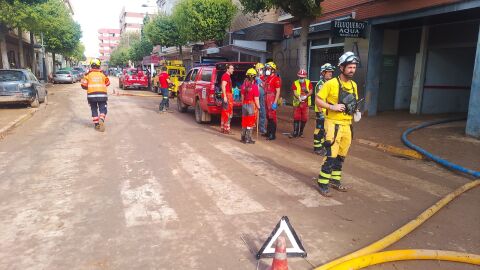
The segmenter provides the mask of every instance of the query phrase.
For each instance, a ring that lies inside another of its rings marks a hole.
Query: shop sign
[[[364,38],[367,25],[367,22],[352,20],[354,19],[350,19],[348,20],[336,20],[332,21],[331,27],[332,33],[333,35],[338,37],[355,38]]]

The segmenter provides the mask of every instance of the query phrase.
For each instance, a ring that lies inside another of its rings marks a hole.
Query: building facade
[[[99,46],[99,52],[100,56],[99,58],[102,62],[106,62],[110,59],[110,55],[113,49],[119,44],[120,40],[120,29],[107,29],[103,28],[98,30]]]
[[[402,1],[389,0],[381,1],[359,0],[325,0],[322,4],[323,14],[309,26],[308,47],[308,65],[309,77],[313,80],[318,80],[320,66],[327,62],[337,64],[339,56],[346,51],[352,51],[359,55],[361,61],[354,79],[358,82],[360,96],[366,98],[366,113],[371,116],[383,111],[406,110],[413,114],[458,113],[468,113],[467,134],[480,137],[480,92],[479,88],[480,66],[478,57],[480,12],[480,1],[439,0],[423,1],[406,0]],[[300,30],[299,24],[289,14],[281,14],[278,21],[284,24],[285,39],[275,44],[273,51],[273,58],[280,70],[283,81],[283,89],[287,89],[296,76],[295,71],[299,68],[298,61],[299,34]],[[334,21],[352,21],[352,20],[367,23],[363,37],[343,37],[331,29]],[[290,91],[284,90],[283,96],[291,98]]]
[[[145,16],[156,14],[158,13],[158,9],[157,4],[147,0],[147,3],[142,5],[130,4],[123,7],[119,17],[120,29],[120,34],[131,31],[135,31],[140,32],[143,26]]]

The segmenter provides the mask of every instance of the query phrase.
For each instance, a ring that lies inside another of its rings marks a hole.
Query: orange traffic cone
[[[282,236],[281,236],[277,238],[275,252],[273,261],[270,270],[288,270],[287,256],[286,249],[286,242],[284,237]]]

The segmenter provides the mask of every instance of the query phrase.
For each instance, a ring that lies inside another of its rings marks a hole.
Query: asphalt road
[[[281,134],[275,143],[259,139],[256,145],[244,145],[239,142],[238,120],[236,136],[220,135],[218,124],[200,125],[194,122],[193,111],[183,114],[176,111],[175,101],[171,102],[172,113],[157,113],[160,97],[110,96],[105,134],[95,131],[91,123],[85,92],[76,84],[56,87],[50,90],[49,104],[0,142],[0,269],[256,269],[258,263],[251,252],[261,246],[282,216],[288,216],[308,253],[308,258],[289,258],[290,269],[309,269],[369,244],[408,222],[448,193],[469,180],[424,161],[401,159],[361,145],[354,145],[344,167],[344,180],[352,189],[346,193],[333,192],[333,198],[324,198],[317,192],[314,178],[318,173],[322,160],[310,152],[310,146],[298,140],[293,142]],[[392,246],[389,250],[415,248],[451,250],[480,254],[480,189],[476,188],[461,196],[411,234]],[[478,269],[473,266],[444,262],[403,262],[374,267],[370,269]],[[257,269],[266,269],[271,260],[262,259]]]

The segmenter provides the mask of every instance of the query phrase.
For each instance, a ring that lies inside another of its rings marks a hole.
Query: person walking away
[[[313,92],[313,87],[310,80],[306,79],[307,73],[305,69],[300,69],[297,74],[298,79],[292,83],[293,96],[294,118],[294,127],[293,132],[289,136],[290,138],[303,137],[304,128],[308,120],[309,112],[309,108],[311,105],[311,101],[310,97]]]
[[[162,94],[162,99],[159,105],[159,111],[161,112],[165,112],[168,110],[169,106],[169,86],[171,83],[171,81],[166,67],[161,67],[161,72],[159,76],[159,80],[160,90]]]
[[[265,85],[266,97],[265,102],[267,122],[267,140],[276,140],[277,118],[277,112],[278,102],[280,95],[281,82],[280,78],[276,74],[276,70],[277,68],[275,62],[268,62],[265,66],[266,70],[265,71],[266,78],[265,79]]]
[[[264,68],[264,64],[260,63],[257,63],[255,67],[257,74],[256,79],[256,83],[258,87],[259,91],[259,103],[260,105],[258,117],[259,117],[258,124],[259,122],[259,131],[262,136],[266,136],[267,131],[266,128],[266,118],[265,97],[264,78],[263,74]]]
[[[347,188],[341,184],[342,172],[342,166],[351,144],[353,131],[352,126],[352,119],[354,114],[359,114],[357,107],[358,96],[357,85],[352,79],[356,71],[359,60],[357,56],[352,52],[345,52],[339,59],[339,68],[341,72],[339,76],[324,83],[316,98],[316,103],[326,109],[325,122],[325,126],[326,136],[324,145],[327,151],[326,159],[322,166],[318,179],[319,190],[322,195],[330,197],[329,186],[339,191],[346,192]]]
[[[109,78],[104,74],[100,68],[101,64],[100,60],[96,59],[92,59],[90,64],[91,68],[81,81],[81,87],[87,91],[87,99],[91,109],[93,123],[96,130],[103,132],[105,131],[105,121],[107,113],[107,103],[108,99],[107,88],[110,84]]]
[[[325,128],[324,130],[325,113],[326,109],[319,107],[315,101],[315,107],[316,123],[314,133],[314,143],[313,141],[314,149],[314,153],[321,156],[325,156],[326,150],[323,144],[325,140]],[[315,97],[317,96],[324,83],[332,78],[334,70],[334,65],[333,67],[330,63],[326,63],[321,66],[321,70],[320,79],[315,87]]]
[[[234,71],[234,66],[231,64],[227,64],[226,68],[226,72],[222,75],[221,80],[221,85],[223,101],[222,107],[221,118],[221,132],[229,135],[233,135],[230,128],[230,125],[233,114],[233,102],[232,85],[231,76]]]
[[[242,127],[241,142],[248,144],[254,144],[255,142],[252,138],[253,127],[254,128],[256,124],[256,120],[257,112],[260,107],[259,94],[259,88],[256,82],[257,71],[253,68],[250,68],[246,73],[246,79],[241,87],[242,107]]]

